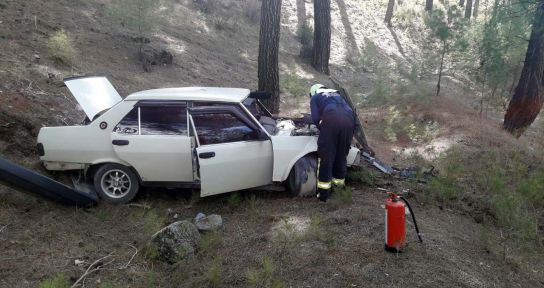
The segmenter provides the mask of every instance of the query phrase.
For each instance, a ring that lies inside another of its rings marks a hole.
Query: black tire
[[[138,178],[134,172],[130,168],[123,165],[111,163],[113,164],[106,164],[100,167],[94,174],[94,186],[97,193],[102,200],[110,203],[123,204],[128,203],[135,197],[138,192],[140,187]]]
[[[317,156],[310,154],[301,158],[296,162],[291,170],[286,183],[289,192],[291,196],[296,197],[315,197],[316,193],[317,185]]]

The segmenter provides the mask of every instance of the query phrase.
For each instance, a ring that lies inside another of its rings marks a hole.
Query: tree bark
[[[393,15],[394,8],[395,2],[395,0],[389,0],[385,16],[384,22],[390,27],[392,26],[391,20]]]
[[[535,17],[523,68],[519,81],[508,107],[504,120],[503,128],[519,138],[533,122],[539,114],[544,102],[543,88],[544,84],[544,0],[540,0]]]
[[[465,0],[460,0],[459,2],[459,6],[462,7],[465,5]]]
[[[312,66],[317,70],[322,73],[329,75],[329,61],[330,55],[331,33],[331,23],[330,4],[330,0],[314,0],[314,36],[313,49]]]
[[[433,7],[433,0],[426,0],[425,11],[430,11],[428,12],[432,11]]]
[[[480,0],[474,0],[473,14],[473,18],[477,18],[478,17],[479,9]]]
[[[472,9],[473,1],[471,0],[467,0],[466,2],[465,13],[465,17],[466,19],[470,19],[472,14]]]
[[[441,87],[441,81],[443,69],[444,60],[447,50],[447,45],[446,41],[443,41],[443,48],[441,57],[441,61],[439,71],[439,76],[437,84],[437,89],[436,96],[438,97],[440,93]]]
[[[272,93],[272,97],[264,102],[264,103],[272,113],[278,113],[280,101],[279,96],[279,76],[278,57],[280,30],[280,26],[281,6],[282,0],[262,0],[259,46],[258,67],[258,87],[260,91],[266,91]]]

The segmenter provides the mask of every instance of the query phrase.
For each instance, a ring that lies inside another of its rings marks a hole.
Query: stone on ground
[[[152,236],[151,243],[152,248],[158,252],[158,259],[165,262],[172,264],[191,257],[195,254],[197,246],[201,238],[197,228],[193,224],[185,220],[173,223],[157,232]]]
[[[195,224],[199,231],[203,232],[214,231],[220,230],[223,226],[222,216],[216,214],[212,214],[207,216],[201,213],[199,213],[195,219]]]

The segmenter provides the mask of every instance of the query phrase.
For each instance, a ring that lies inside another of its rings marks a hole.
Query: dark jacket
[[[338,91],[330,89],[319,89],[315,95],[311,97],[310,103],[311,109],[311,115],[313,123],[318,126],[324,115],[330,112],[334,112],[340,110],[343,112],[350,112],[353,116],[353,111],[343,98]]]

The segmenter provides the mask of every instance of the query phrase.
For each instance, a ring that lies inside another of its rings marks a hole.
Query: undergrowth
[[[53,277],[44,280],[39,284],[39,288],[67,288],[71,287],[71,283],[69,282],[68,277],[64,274],[58,274]]]
[[[499,153],[496,149],[467,155],[458,149],[452,149],[439,160],[440,174],[430,182],[420,196],[420,200],[425,203],[439,203],[457,208],[461,207],[465,204],[470,203],[471,209],[480,209],[489,213],[493,222],[502,233],[505,244],[523,246],[537,244],[542,238],[538,220],[542,215],[544,204],[544,196],[542,192],[544,188],[544,167],[531,165],[531,158],[517,150],[503,150]]]

